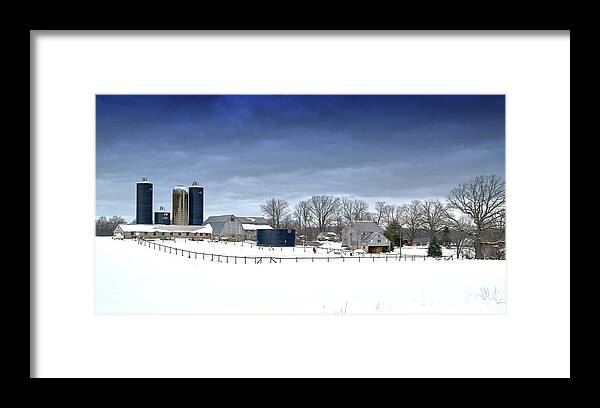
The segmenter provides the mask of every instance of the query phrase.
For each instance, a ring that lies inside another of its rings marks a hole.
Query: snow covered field
[[[158,239],[150,241],[154,243],[197,253],[207,253],[216,254],[224,256],[255,257],[294,258],[298,257],[299,259],[306,258],[334,258],[349,257],[351,251],[347,250],[342,251],[342,247],[341,242],[323,242],[321,246],[316,248],[316,253],[313,253],[313,247],[298,245],[294,247],[279,247],[273,248],[256,246],[253,241],[239,242],[217,241],[192,241],[182,238],[174,240],[162,240]],[[404,255],[410,256],[414,255],[422,261],[421,258],[427,255],[427,246],[415,246],[413,247],[403,247],[401,254],[404,258]],[[378,257],[386,257],[390,258],[399,254],[399,250],[397,247],[393,252],[372,255]],[[455,250],[442,247],[443,256],[455,256]],[[372,254],[367,254],[362,251],[355,251],[354,256],[365,256],[370,258]],[[221,262],[227,262],[223,258]],[[188,255],[186,251],[185,256]]]
[[[95,301],[97,313],[197,313],[220,314],[232,313],[253,314],[276,313],[330,314],[439,313],[506,313],[505,261],[444,260],[388,261],[382,259],[362,261],[321,260],[299,262],[289,261],[282,263],[238,264],[196,259],[192,256],[163,252],[130,240],[114,240],[109,237],[96,237]],[[294,257],[313,256],[312,248],[264,248],[237,243],[180,241],[165,241],[166,245],[193,251],[226,255]],[[403,248],[403,253],[426,253],[426,247]],[[321,248],[315,256],[340,256]]]

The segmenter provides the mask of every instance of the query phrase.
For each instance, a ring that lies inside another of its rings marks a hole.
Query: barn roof
[[[235,217],[235,215],[231,214],[229,215],[224,215],[212,216],[208,217],[204,223],[205,224],[209,223],[210,222],[224,222],[231,217]]]
[[[376,233],[384,234],[384,230],[374,221],[352,221],[345,227],[344,227],[343,231],[347,231],[348,229],[355,234],[359,238],[359,242],[363,243],[369,241],[373,238]]]
[[[201,233],[205,233],[212,234],[212,227],[209,225],[200,226],[198,225],[187,226],[183,225],[167,225],[159,224],[155,225],[149,224],[121,224],[116,227],[119,228],[124,232],[129,232],[133,233],[138,232],[182,232]]]
[[[220,234],[224,224],[229,218],[234,217],[236,217],[234,215],[230,214],[231,215],[226,215],[212,216],[208,217],[204,222],[203,225],[209,225],[212,227],[213,233],[218,234]]]
[[[202,225],[211,225],[215,234],[220,234],[224,224],[226,222],[232,217],[236,219],[241,223],[244,230],[252,230],[261,229],[259,226],[263,227],[268,226],[268,220],[263,217],[246,217],[236,216],[232,214],[225,215],[211,216],[207,218]]]
[[[244,224],[246,223],[242,224],[242,228],[245,230],[251,231],[261,229],[273,229],[270,225],[258,224]]]
[[[383,229],[374,221],[352,221],[343,229],[350,228],[354,231],[363,232],[382,232],[383,234]]]
[[[238,217],[243,223],[250,224],[265,225],[269,224],[269,220],[264,217],[260,216],[241,216],[243,217]]]

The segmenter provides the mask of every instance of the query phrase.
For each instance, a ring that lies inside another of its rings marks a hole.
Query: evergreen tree
[[[428,256],[431,257],[441,257],[442,255],[442,251],[441,246],[438,242],[435,236],[433,236],[430,241],[429,243],[428,250]]]
[[[399,223],[395,221],[391,221],[384,232],[385,237],[390,241],[391,250],[395,247],[401,246],[401,242],[400,238],[401,232]]]

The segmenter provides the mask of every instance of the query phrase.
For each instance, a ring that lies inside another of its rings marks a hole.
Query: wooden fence
[[[362,262],[373,262],[380,261],[384,262],[397,261],[408,261],[425,260],[429,257],[425,255],[403,255],[397,254],[393,255],[385,254],[361,254],[348,256],[344,255],[334,257],[324,256],[304,256],[288,257],[264,256],[250,256],[228,255],[200,252],[174,247],[143,239],[139,239],[137,244],[162,252],[178,256],[186,257],[192,259],[197,259],[206,260],[223,263],[245,264],[252,263],[256,264],[263,263],[302,262],[313,262],[317,261],[326,262],[334,262],[343,263],[347,261]],[[453,255],[438,258],[436,259],[451,260],[455,257]]]

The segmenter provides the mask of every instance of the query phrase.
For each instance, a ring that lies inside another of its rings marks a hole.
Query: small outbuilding
[[[342,229],[341,233],[342,237],[342,246],[355,250],[360,249],[370,253],[389,252],[390,245],[390,241],[385,237],[383,229],[374,221],[352,221]]]
[[[320,232],[317,237],[317,241],[326,241],[339,242],[342,240],[341,239],[336,233],[332,232]]]
[[[292,247],[295,245],[295,241],[296,231],[293,229],[284,229],[263,229],[257,230],[257,237],[256,241],[258,246],[285,247]]]

